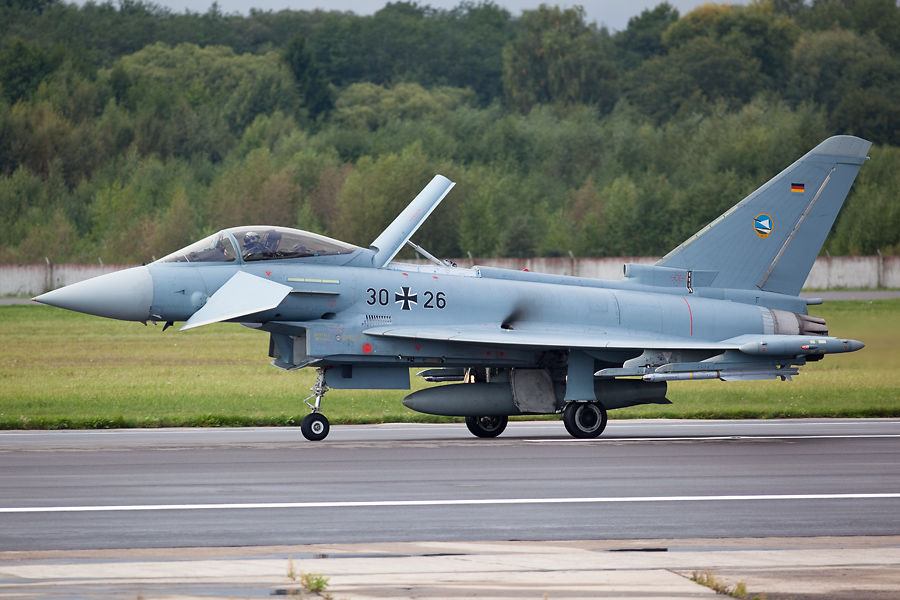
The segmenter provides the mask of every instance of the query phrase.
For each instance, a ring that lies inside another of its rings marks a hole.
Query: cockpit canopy
[[[224,230],[162,258],[157,262],[231,262],[237,259],[237,247],[242,258],[246,262],[344,254],[353,253],[358,247],[313,233],[284,227],[260,226],[246,226]]]

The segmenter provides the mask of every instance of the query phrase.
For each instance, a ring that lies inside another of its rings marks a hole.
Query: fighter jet
[[[455,184],[438,174],[367,249],[305,231],[277,226],[243,226],[224,230],[149,264],[97,277],[37,296],[40,303],[108,318],[166,324],[183,321],[182,331],[217,322],[236,323],[269,334],[268,355],[278,369],[315,368],[317,376],[300,429],[308,440],[323,440],[330,432],[322,401],[328,389],[410,389],[410,368],[429,382],[451,382],[413,392],[402,403],[422,413],[462,417],[475,437],[495,437],[505,429],[509,416],[560,414],[568,432],[576,438],[595,438],[606,428],[608,410],[643,404],[666,404],[667,381],[704,379],[735,380],[790,379],[808,362],[864,348],[860,341],[830,337],[825,320],[808,315],[808,307],[822,302],[797,297],[871,145],[857,137],[839,136],[827,139],[653,265],[625,264],[623,280],[612,281],[482,267],[462,268],[436,258],[409,240]],[[393,260],[408,243],[431,261],[423,266]]]

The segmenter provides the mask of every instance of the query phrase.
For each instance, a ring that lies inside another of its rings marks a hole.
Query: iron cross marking
[[[395,293],[395,304],[402,303],[402,310],[410,310],[410,303],[417,304],[417,294],[410,294],[410,287],[401,287],[402,293]]]

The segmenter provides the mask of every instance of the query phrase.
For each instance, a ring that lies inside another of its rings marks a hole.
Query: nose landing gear
[[[328,420],[321,412],[321,401],[324,395],[329,389],[326,383],[325,372],[325,368],[317,368],[317,378],[311,390],[313,394],[306,398],[304,401],[310,408],[312,412],[302,419],[300,427],[302,435],[308,440],[313,441],[319,441],[324,439],[328,434],[330,430],[330,425]],[[315,397],[315,403],[311,405],[308,401]]]

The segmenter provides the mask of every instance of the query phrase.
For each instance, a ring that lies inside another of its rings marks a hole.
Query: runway
[[[569,438],[560,422],[515,422],[499,439],[483,440],[472,437],[462,425],[335,426],[326,442],[308,443],[295,428],[0,432],[0,551],[77,550],[131,548],[231,547],[367,543],[659,539],[900,535],[900,420],[611,421],[602,438],[586,441]]]

